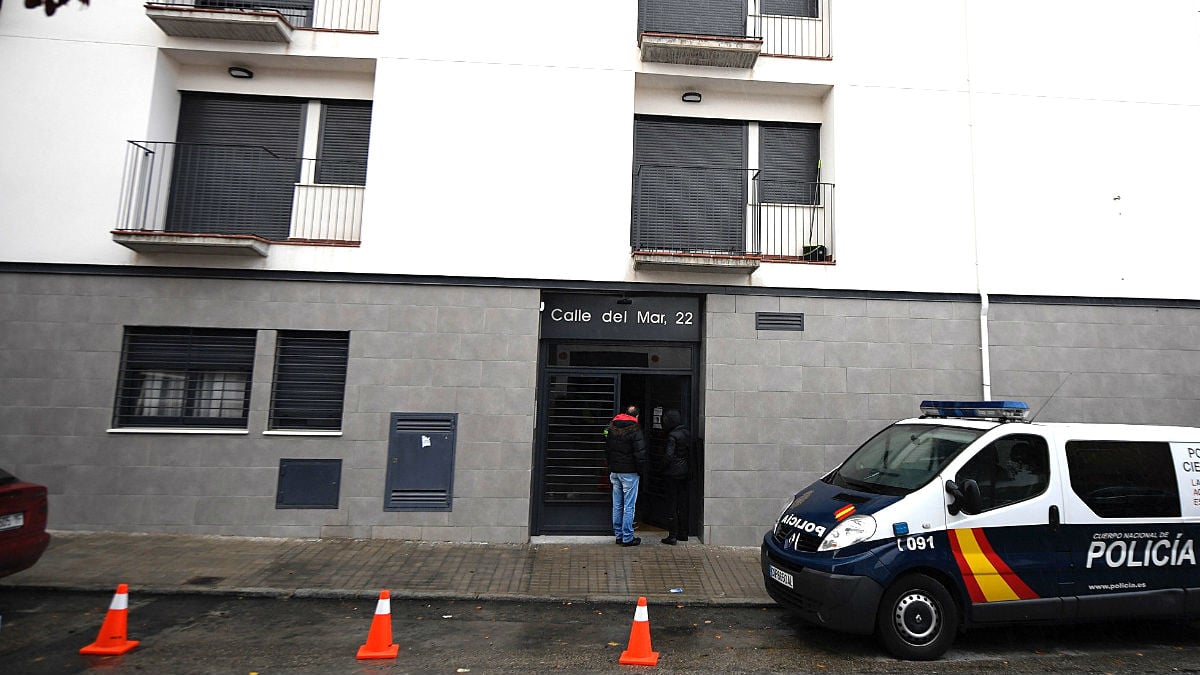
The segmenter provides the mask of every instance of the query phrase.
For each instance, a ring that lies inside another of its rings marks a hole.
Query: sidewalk
[[[457,598],[482,600],[625,601],[644,595],[651,601],[727,605],[772,605],[763,587],[757,547],[712,547],[692,541],[674,546],[662,545],[652,533],[644,533],[641,547],[617,547],[609,537],[539,538],[532,544],[425,543],[389,540],[247,538],[243,537],[53,531],[51,546],[34,567],[0,580],[0,588],[11,587],[111,591],[120,583],[127,583],[133,592],[230,594],[311,597],[375,597],[386,587],[394,598]]]

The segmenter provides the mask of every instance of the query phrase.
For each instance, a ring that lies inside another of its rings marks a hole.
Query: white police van
[[[922,417],[895,422],[862,445],[839,467],[797,494],[762,541],[761,560],[766,589],[777,602],[811,622],[836,630],[865,634],[877,632],[888,650],[902,659],[936,659],[948,649],[961,628],[1019,622],[1071,622],[1138,617],[1200,616],[1200,578],[1195,541],[1200,533],[1200,428],[1181,427],[1027,422],[1029,407],[1018,401],[959,402],[927,400],[921,404]]]

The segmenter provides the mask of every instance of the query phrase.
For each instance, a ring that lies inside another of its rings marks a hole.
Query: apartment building
[[[51,489],[50,527],[58,529],[522,543],[543,535],[612,535],[602,429],[620,406],[640,405],[653,453],[662,452],[662,413],[678,408],[695,436],[690,532],[707,545],[756,545],[790,494],[830,469],[889,420],[916,415],[920,399],[1024,399],[1043,421],[1196,424],[1200,416],[1200,235],[1191,194],[1200,182],[1200,86],[1187,68],[1200,60],[1200,8],[1194,0],[1166,2],[942,0],[611,0],[601,3],[409,3],[392,0],[168,0],[64,5],[51,18],[11,0],[0,9],[0,232],[0,465]],[[642,487],[642,523],[661,522],[665,492],[653,474]]]

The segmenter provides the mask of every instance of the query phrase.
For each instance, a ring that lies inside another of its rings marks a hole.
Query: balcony
[[[112,231],[113,241],[140,253],[192,253],[267,257],[272,243],[304,243],[355,247],[360,240],[366,163],[281,156],[259,146],[131,141],[127,149],[117,227]]]
[[[294,29],[303,29],[348,32],[377,32],[380,0],[161,0],[148,2],[145,6],[147,14],[168,36],[280,43],[290,43]]]
[[[635,176],[631,245],[636,269],[668,269],[740,274],[751,274],[764,262],[833,264],[834,258],[833,185],[777,174],[767,177],[762,170],[700,167],[643,165]]]
[[[743,4],[708,0],[641,0],[639,7],[639,44],[643,62],[745,69],[753,68],[759,55],[822,59],[830,58],[829,0],[750,0],[748,15]]]

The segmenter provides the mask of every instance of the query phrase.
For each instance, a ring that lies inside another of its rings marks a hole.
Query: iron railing
[[[640,32],[675,34],[688,34],[722,38],[748,38],[762,41],[761,55],[818,58],[829,58],[831,54],[830,11],[831,0],[749,0],[748,11],[743,26],[739,17],[732,24],[729,17],[696,17],[694,3],[689,0],[642,0]]]
[[[830,0],[751,0],[748,24],[751,35],[763,40],[762,55],[816,58],[829,58],[831,54],[830,45]]]
[[[227,12],[235,13],[240,12],[271,13],[277,14],[293,28],[353,32],[378,32],[380,0],[149,0],[147,7]]]
[[[833,184],[754,169],[643,165],[635,172],[631,232],[631,245],[635,251],[647,253],[671,253],[749,257],[786,262],[832,262],[834,258],[834,213]]]
[[[269,241],[359,242],[360,238],[366,162],[329,160],[281,156],[262,146],[130,141],[127,150],[116,230],[134,232],[253,236]]]

